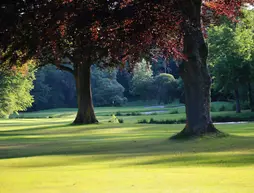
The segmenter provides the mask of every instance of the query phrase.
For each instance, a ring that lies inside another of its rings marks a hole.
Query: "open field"
[[[254,124],[216,125],[219,129],[230,134],[227,138],[221,138],[205,137],[200,139],[185,141],[172,141],[167,139],[182,129],[185,125],[144,125],[131,123],[140,116],[131,117],[123,124],[111,124],[107,123],[108,116],[99,116],[100,124],[85,126],[74,126],[69,124],[73,119],[73,115],[64,118],[40,119],[22,119],[0,120],[0,193],[102,193],[150,193],[201,193],[254,193],[253,179],[254,173]],[[169,113],[162,116],[171,116]]]

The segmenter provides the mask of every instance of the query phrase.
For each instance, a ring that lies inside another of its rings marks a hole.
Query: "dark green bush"
[[[179,114],[179,111],[176,109],[172,111],[171,110],[170,114]]]
[[[153,118],[151,118],[150,121],[148,121],[145,119],[138,121],[138,123],[147,124],[178,124],[185,123],[186,121],[186,119],[184,118],[176,120],[156,120]]]
[[[124,123],[124,120],[122,119],[118,119],[119,123]]]
[[[219,109],[219,111],[226,111],[226,108],[223,104]]]
[[[247,114],[243,116],[242,115],[238,116],[240,115],[231,114],[233,115],[215,116],[212,118],[213,122],[233,122],[250,121],[254,121],[254,114]],[[175,119],[158,120],[153,119],[155,118],[151,118],[150,121],[147,121],[146,119],[138,121],[138,123],[147,124],[182,124],[186,123],[186,119],[185,118],[177,119],[173,120]]]
[[[241,105],[241,109],[243,110],[247,110],[251,108],[250,107],[248,101],[244,101]]]
[[[123,116],[123,114],[122,113],[118,111],[118,113],[117,111],[115,115],[118,116]]]
[[[138,116],[142,114],[139,112],[131,112],[131,116]]]
[[[138,120],[138,123],[146,124],[149,123],[146,119],[141,119],[143,120]]]
[[[212,105],[210,111],[212,112],[216,112],[216,108],[213,106]]]

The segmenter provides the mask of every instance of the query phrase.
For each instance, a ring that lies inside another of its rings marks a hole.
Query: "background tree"
[[[154,87],[155,85],[154,92],[152,93],[156,93],[159,104],[162,102],[165,104],[167,104],[175,99],[177,95],[177,86],[178,88],[177,82],[173,76],[173,75],[168,74],[164,73],[160,73],[162,74],[156,76],[154,79]]]
[[[217,133],[218,131],[214,126],[211,119],[210,110],[210,98],[211,78],[208,69],[207,61],[208,51],[204,36],[205,27],[212,23],[217,22],[220,15],[227,15],[232,21],[240,13],[240,9],[246,2],[253,3],[253,0],[246,1],[232,0],[207,1],[205,0],[181,0],[177,1],[145,1],[128,1],[126,6],[133,11],[134,19],[128,27],[128,31],[132,33],[127,41],[127,46],[123,42],[124,47],[128,49],[132,58],[137,58],[145,52],[148,53],[152,51],[153,55],[161,55],[167,58],[172,55],[177,59],[183,59],[180,66],[180,75],[184,83],[185,93],[185,99],[187,122],[186,126],[182,132],[175,136],[175,138],[186,136],[197,136],[209,133]],[[135,10],[138,10],[135,15]]]
[[[142,59],[142,61],[135,64],[135,66],[133,70],[133,76],[131,80],[131,93],[138,96],[143,100],[147,100],[155,98],[153,91],[153,72],[151,68],[151,65],[144,59]]]
[[[90,77],[91,79],[90,69],[91,65],[100,61],[100,66],[110,66],[114,63],[109,62],[112,58],[110,54],[115,41],[120,42],[116,37],[114,33],[111,32],[113,28],[120,27],[126,25],[124,20],[119,26],[115,26],[111,18],[111,12],[114,10],[110,1],[45,1],[38,0],[27,1],[19,0],[14,2],[1,2],[0,7],[1,11],[0,15],[1,21],[0,26],[0,48],[4,53],[4,57],[1,57],[1,67],[7,69],[16,63],[17,58],[24,61],[31,58],[38,61],[41,66],[51,63],[57,66],[57,68],[70,72],[75,77],[78,106],[78,112],[73,124],[86,124],[98,122],[95,116],[92,100]],[[122,21],[118,13],[117,20]],[[6,60],[12,60],[7,65]],[[104,34],[104,37],[99,37],[100,34]]]
[[[34,99],[33,107],[32,105],[31,110],[38,110],[47,109],[47,108],[49,104],[49,99],[51,95],[50,94],[51,88],[46,82],[46,75],[44,71],[44,68],[40,69],[35,73],[34,88],[31,92],[32,96],[33,94],[35,101]]]
[[[245,10],[242,15],[241,20],[236,26],[235,35],[235,39],[237,46],[237,50],[243,59],[245,64],[248,68],[249,72],[246,78],[247,78],[248,91],[250,107],[253,112],[254,110],[254,106],[252,90],[252,83],[254,79],[254,73],[253,75],[254,69],[254,65],[253,67],[254,59],[254,48],[253,50],[254,44],[254,10]]]
[[[228,21],[224,21],[223,25],[211,27],[209,30],[209,40],[210,54],[209,59],[212,67],[212,71],[214,76],[214,82],[216,90],[221,90],[226,93],[234,92],[236,103],[236,112],[239,113],[241,112],[240,101],[240,95],[239,91],[241,87],[248,84],[250,96],[251,94],[251,85],[252,77],[251,62],[245,59],[249,56],[245,56],[239,52],[239,45],[242,45],[241,38],[240,38],[242,34],[236,29],[244,23],[242,22],[234,25],[229,23]],[[248,35],[253,36],[253,31]],[[250,97],[250,103],[252,103],[252,97]],[[250,44],[248,41],[246,44]]]
[[[77,102],[75,83],[73,76],[69,73],[65,71],[56,70],[58,69],[53,65],[48,65],[38,69],[35,75],[36,79],[34,82],[34,88],[31,93],[34,97],[35,101],[31,110],[37,110],[53,108],[70,108],[77,107],[76,100]]]
[[[18,113],[18,111],[24,111],[29,107],[31,107],[34,100],[30,93],[30,92],[33,88],[34,73],[34,69],[30,66],[26,65],[21,69],[15,68],[14,67],[12,71],[8,72],[1,72],[0,75],[0,109],[0,118],[8,118],[11,114],[16,113]]]
[[[213,71],[215,83],[217,89],[219,88],[228,93],[234,90],[234,92],[236,103],[236,110],[239,114],[241,112],[240,105],[239,88],[244,77],[239,77],[241,76],[239,72],[242,68],[242,63],[243,61],[239,55],[236,51],[236,45],[234,41],[234,29],[229,26],[225,24],[223,25],[214,27],[210,29],[209,37],[210,57],[211,65],[214,65]]]
[[[36,79],[34,82],[34,89],[30,92],[34,97],[34,101],[33,106],[28,110],[38,110],[54,108],[77,108],[76,100],[77,100],[76,92],[75,81],[72,75],[66,71],[62,71],[58,70],[54,65],[47,65],[37,70],[36,74]],[[95,106],[103,106],[122,105],[127,102],[127,98],[124,97],[124,89],[122,85],[117,82],[116,78],[117,70],[113,69],[109,70],[101,69],[95,66],[92,66],[91,77],[91,85],[93,96],[93,102]]]
[[[94,103],[97,106],[120,106],[126,103],[128,98],[124,97],[124,90],[125,90],[123,86],[117,82],[116,75],[117,77],[117,71],[116,69],[112,69],[109,71],[104,70],[100,69],[95,66],[93,66],[92,71],[92,75],[91,79],[92,83],[92,87]]]
[[[132,76],[130,72],[128,72],[128,70],[124,68],[125,69],[119,69],[117,73],[117,82],[123,86],[125,90],[124,91],[124,96],[129,100],[133,100],[136,98],[134,97],[133,96],[130,91],[130,85]]]

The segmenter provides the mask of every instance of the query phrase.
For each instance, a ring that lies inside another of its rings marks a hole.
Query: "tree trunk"
[[[239,89],[237,88],[236,87],[234,91],[235,93],[236,107],[236,113],[241,113],[240,100],[239,93]]]
[[[251,84],[252,83],[248,82],[248,90],[249,104],[251,111],[252,112],[254,112],[254,106],[253,102],[252,89]]]
[[[91,87],[90,74],[90,64],[84,63],[83,64],[82,62],[77,64],[75,71],[76,88],[77,92],[78,111],[75,119],[73,123],[74,124],[89,124],[96,123],[98,122],[95,115],[94,110],[92,99]]]
[[[211,119],[210,110],[210,98],[211,78],[209,72],[207,63],[208,49],[203,37],[203,34],[201,30],[200,17],[201,1],[190,2],[183,1],[184,10],[187,17],[183,25],[184,31],[184,53],[187,58],[188,59],[184,60],[180,67],[180,74],[183,80],[184,84],[185,94],[186,120],[186,125],[184,129],[178,134],[172,137],[174,139],[185,137],[199,136],[210,133],[220,133],[214,126]]]

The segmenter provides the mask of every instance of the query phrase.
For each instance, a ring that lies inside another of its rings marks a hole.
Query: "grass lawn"
[[[172,193],[254,193],[253,179],[254,175],[254,124],[217,125],[218,129],[231,134],[225,138],[219,138],[205,137],[200,139],[185,141],[171,141],[167,139],[185,126],[183,125],[142,125],[129,122],[122,124],[110,124],[106,122],[97,125],[83,126],[75,126],[69,125],[74,117],[39,119],[0,120],[0,193],[7,193]],[[100,121],[107,117],[99,116]]]
[[[135,106],[113,107],[96,107],[95,110],[96,115],[100,122],[108,122],[110,119],[112,114],[116,114],[119,119],[123,119],[125,123],[136,123],[139,121],[145,120],[149,121],[152,117],[155,121],[168,120],[175,123],[177,122],[184,123],[186,118],[184,105],[182,104],[173,103],[165,106],[151,106],[143,105]],[[250,112],[250,110],[246,110],[239,114],[236,114],[233,110],[232,112],[233,103],[227,102],[212,102],[213,112],[211,112],[214,121],[217,122],[245,121],[254,121],[254,112]],[[51,118],[74,119],[77,111],[77,109],[65,108],[67,109],[61,108],[62,109],[57,109],[43,110],[35,112],[29,112],[21,113],[18,115],[12,115],[11,118],[29,119],[30,118],[36,119],[47,118]],[[220,111],[221,107],[225,107],[223,111]],[[131,115],[136,112],[136,115]],[[151,114],[145,114],[149,112]]]

